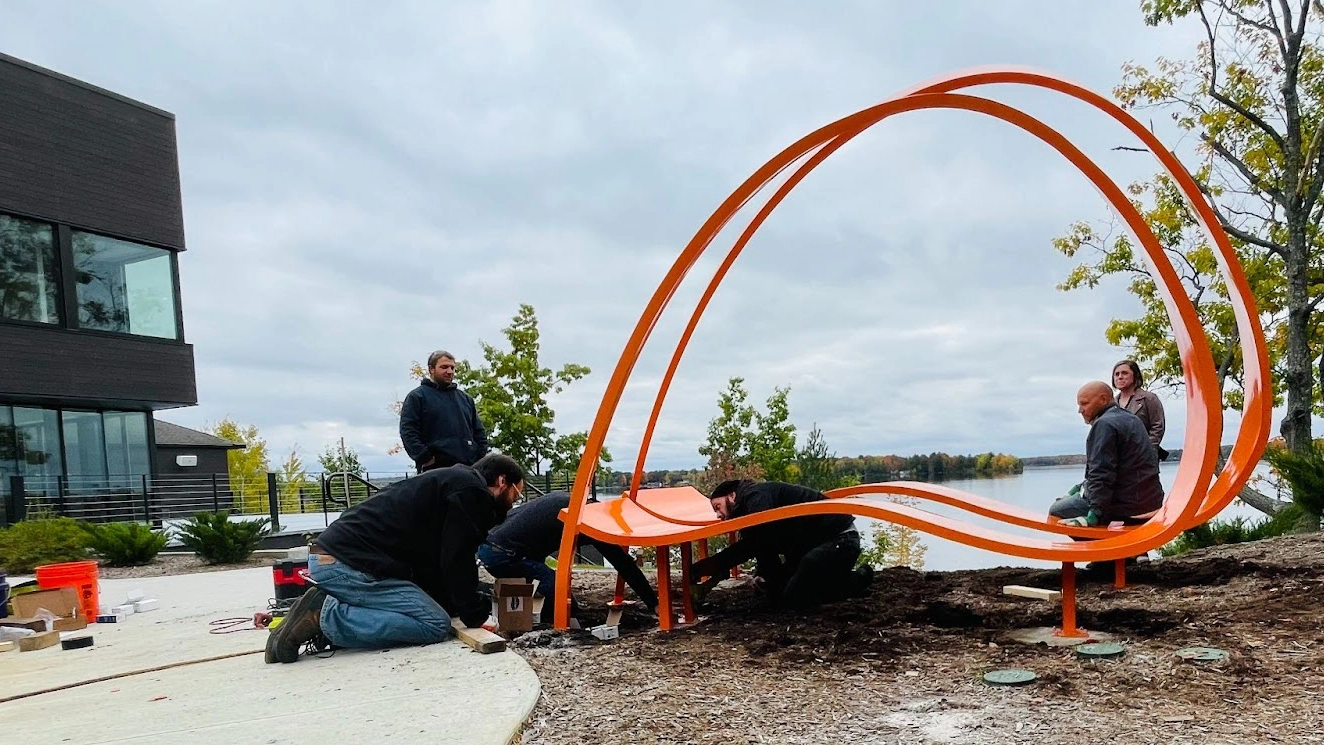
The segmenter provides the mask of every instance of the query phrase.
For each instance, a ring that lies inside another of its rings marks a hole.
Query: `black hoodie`
[[[471,397],[452,383],[444,386],[425,378],[417,388],[410,392],[402,403],[400,415],[399,431],[402,443],[408,455],[420,466],[431,458],[435,458],[434,468],[459,464],[471,465],[487,453],[488,447],[487,435]]]
[[[482,624],[490,615],[490,598],[479,591],[476,558],[477,548],[504,515],[481,475],[470,466],[454,466],[430,471],[390,485],[366,501],[347,510],[318,536],[316,543],[328,553],[353,568],[380,578],[394,578],[414,582],[453,615],[472,628]]]

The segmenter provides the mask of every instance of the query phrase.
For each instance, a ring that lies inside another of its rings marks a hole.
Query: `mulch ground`
[[[1140,565],[1129,572],[1132,587],[1114,591],[1110,571],[1081,574],[1079,622],[1089,630],[1109,632],[1126,645],[1126,654],[1114,660],[1082,660],[1070,649],[1023,645],[1006,639],[1009,630],[1059,623],[1057,606],[1001,594],[1007,583],[1057,588],[1059,572],[1019,569],[925,573],[897,567],[879,573],[868,597],[801,616],[770,610],[748,584],[718,588],[708,597],[695,627],[663,634],[639,609],[626,611],[621,638],[603,643],[583,632],[527,634],[511,645],[533,665],[544,685],[542,698],[522,736],[521,743],[822,743],[865,742],[946,743],[1209,743],[1324,742],[1324,548],[1324,535],[1315,534],[1216,548]],[[604,622],[613,574],[581,573],[575,578],[586,626]],[[1018,688],[988,686],[980,676],[997,668],[1026,668],[1038,674],[1038,682]],[[1181,662],[1173,652],[1187,646],[1213,646],[1232,653],[1224,663]]]

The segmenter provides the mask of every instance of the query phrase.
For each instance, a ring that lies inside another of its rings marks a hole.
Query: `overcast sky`
[[[439,347],[476,361],[481,340],[495,343],[521,301],[536,307],[546,364],[583,363],[594,372],[554,400],[560,432],[587,429],[629,331],[676,254],[724,197],[761,164],[804,133],[938,74],[988,64],[1031,65],[1109,92],[1126,62],[1190,54],[1198,35],[1196,27],[1148,29],[1135,2],[805,3],[801,2],[493,3],[198,2],[68,3],[7,0],[0,23],[0,50],[170,111],[177,116],[188,250],[180,260],[186,339],[195,346],[200,405],[158,415],[197,428],[226,416],[259,427],[277,459],[297,444],[306,462],[342,436],[372,470],[403,470],[409,461],[385,453],[398,439],[390,405],[411,389],[408,366]],[[837,454],[998,451],[1024,455],[1081,452],[1086,429],[1075,412],[1074,391],[1126,355],[1102,339],[1107,320],[1139,311],[1120,282],[1067,294],[1054,289],[1073,265],[1050,246],[1073,220],[1106,218],[1102,197],[1048,148],[1004,124],[954,112],[922,112],[888,120],[837,153],[793,194],[741,257],[702,321],[673,387],[648,462],[650,468],[693,467],[725,379],[742,375],[759,403],[778,385],[789,385],[792,418],[803,434],[816,422]],[[631,465],[655,388],[695,299],[721,257],[710,250],[655,331],[608,437],[619,469]],[[1073,138],[1122,184],[1154,173],[1149,157],[1110,148],[1134,143],[1110,119],[1047,94],[992,87],[978,92],[1026,108]],[[1169,449],[1182,446],[1183,402],[1166,393]]]

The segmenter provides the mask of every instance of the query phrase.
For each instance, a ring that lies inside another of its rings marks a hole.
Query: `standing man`
[[[1108,384],[1093,380],[1081,387],[1077,393],[1078,411],[1090,427],[1086,442],[1086,465],[1084,482],[1078,490],[1056,500],[1050,508],[1049,515],[1062,519],[1062,524],[1080,527],[1105,525],[1115,520],[1127,521],[1159,509],[1163,505],[1164,493],[1159,476],[1158,457],[1145,425],[1136,415],[1117,406]]]
[[[305,644],[319,651],[333,645],[344,648],[380,648],[441,642],[450,636],[452,615],[474,628],[484,623],[491,614],[491,598],[479,589],[476,552],[491,528],[501,521],[524,487],[524,471],[513,459],[501,454],[489,454],[475,464],[436,469],[388,486],[369,499],[347,510],[321,534],[309,550],[309,573],[315,585],[296,601],[280,625],[268,635],[265,662],[296,663]]]
[[[738,540],[717,554],[695,562],[691,571],[692,582],[698,584],[701,578],[722,576],[732,568],[752,558],[757,560],[757,574],[774,604],[801,611],[810,610],[821,604],[862,596],[873,579],[872,566],[855,567],[861,551],[860,535],[854,527],[854,516],[841,514],[823,514],[788,518],[746,528],[740,531]],[[756,482],[749,480],[729,480],[718,485],[710,497],[711,506],[720,519],[727,520],[780,507],[826,499],[822,493],[802,486],[779,482]]]
[[[538,583],[538,592],[544,599],[540,621],[549,624],[553,622],[554,610],[555,571],[546,565],[546,559],[559,549],[564,525],[559,517],[561,510],[569,508],[570,494],[564,491],[554,491],[539,497],[515,509],[503,523],[491,531],[486,542],[478,550],[478,557],[494,578],[521,578]],[[651,612],[656,612],[657,595],[640,568],[621,546],[600,542],[582,535],[578,543],[593,545],[616,570]],[[576,614],[576,606],[572,597],[572,615]]]
[[[454,383],[456,359],[446,350],[432,352],[428,359],[428,376],[403,401],[400,414],[399,432],[403,446],[420,472],[459,464],[471,465],[486,454],[488,449],[487,434],[479,417],[473,399]]]

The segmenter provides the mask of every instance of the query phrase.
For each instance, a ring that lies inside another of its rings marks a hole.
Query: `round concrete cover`
[[[1079,645],[1076,649],[1077,654],[1083,657],[1096,658],[1110,658],[1119,656],[1123,654],[1125,649],[1121,644],[1110,642],[1102,642],[1100,643],[1090,643]]]
[[[1034,672],[1022,669],[1003,669],[988,672],[983,675],[984,681],[991,685],[1025,685],[1036,680],[1037,676]]]
[[[1230,655],[1227,651],[1221,649],[1205,647],[1189,647],[1177,650],[1176,656],[1183,660],[1195,662],[1208,662],[1223,661],[1229,659]]]

